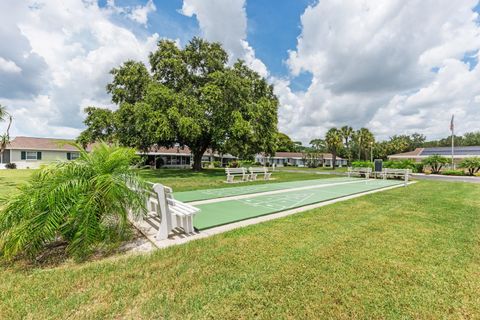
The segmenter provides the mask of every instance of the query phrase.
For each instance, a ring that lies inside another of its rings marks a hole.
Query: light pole
[[[372,164],[373,162],[373,142],[370,142],[370,146],[371,150],[370,149],[371,153],[370,151],[370,159]]]

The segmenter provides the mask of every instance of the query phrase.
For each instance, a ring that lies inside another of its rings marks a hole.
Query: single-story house
[[[37,168],[42,164],[58,160],[72,160],[78,158],[79,154],[78,150],[73,146],[68,144],[73,142],[73,140],[41,138],[27,137],[19,136],[14,139],[9,143],[4,151],[0,156],[0,168],[4,168],[5,164],[10,163],[15,163],[18,169]]]
[[[420,162],[424,159],[430,156],[435,155],[440,155],[451,159],[452,151],[451,147],[432,147],[430,148],[416,148],[415,150],[407,152],[391,155],[387,156],[389,160],[411,160],[416,162]],[[458,147],[454,147],[454,163],[460,163],[463,159],[471,157],[480,157],[480,146],[460,146]]]
[[[70,144],[74,140],[62,139],[27,137],[20,136],[13,139],[0,156],[0,169],[5,168],[5,164],[10,163],[15,163],[18,169],[25,169],[29,168],[33,169],[38,168],[43,164],[58,160],[72,160],[78,158],[79,154],[78,150]],[[138,154],[146,157],[145,163],[157,167],[189,168],[193,162],[193,157],[188,147],[181,147],[177,146],[172,148],[160,147],[153,147],[147,152],[138,152]],[[219,154],[208,149],[201,160],[205,162],[219,161],[224,165],[237,157],[227,154]]]
[[[333,157],[331,153],[320,153],[315,156],[315,159],[312,159],[308,154],[299,152],[276,152],[274,156],[266,156],[263,154],[257,154],[255,157],[255,161],[260,163],[264,165],[267,164],[279,166],[285,166],[289,165],[302,167],[307,165],[308,161],[315,160],[319,166],[332,167]],[[336,166],[338,167],[347,166],[347,160],[337,156],[336,159]]]

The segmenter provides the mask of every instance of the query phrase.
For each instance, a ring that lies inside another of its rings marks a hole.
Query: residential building
[[[429,156],[434,155],[440,155],[451,159],[452,151],[451,147],[433,147],[431,148],[417,148],[413,151],[412,151],[391,155],[387,156],[389,160],[411,160],[416,162],[420,162]],[[463,159],[471,157],[480,157],[480,146],[460,146],[458,147],[454,147],[454,163],[460,163]]]
[[[275,165],[280,167],[289,165],[302,167],[307,166],[309,160],[313,160],[317,162],[318,166],[331,167],[333,161],[333,157],[331,153],[319,153],[312,159],[312,154],[308,154],[299,152],[276,152],[274,156],[266,156],[263,154],[256,154],[255,161],[260,163],[263,165],[269,164],[270,165],[276,164]],[[338,167],[347,166],[347,160],[337,156],[336,159],[336,166]]]
[[[74,142],[73,140],[41,138],[28,137],[18,136],[9,143],[4,151],[0,156],[0,168],[4,168],[5,164],[10,163],[15,163],[18,169],[37,168],[43,164],[58,160],[72,160],[78,158],[79,154],[78,150],[70,144]]]

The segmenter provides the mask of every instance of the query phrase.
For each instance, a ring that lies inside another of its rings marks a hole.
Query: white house
[[[75,159],[79,156],[79,152],[75,147],[70,144],[75,141],[64,139],[40,138],[19,136],[12,140],[4,152],[0,156],[0,169],[5,168],[5,164],[10,163],[15,163],[18,169],[25,169],[29,168],[33,169],[38,168],[43,164],[58,160],[71,160]],[[188,147],[183,147],[177,146],[172,148],[160,147],[153,147],[146,152],[138,152],[138,154],[146,157],[145,163],[154,167],[189,168],[193,162],[192,155]],[[224,165],[237,157],[227,154],[221,155],[208,149],[201,160],[205,162],[219,161]],[[87,149],[89,151],[90,145]]]
[[[266,156],[263,154],[257,154],[255,157],[255,161],[260,163],[264,165],[269,164],[271,165],[274,164],[277,166],[285,166],[289,165],[302,167],[307,165],[308,160],[309,156],[305,153],[297,152],[276,152],[274,156]],[[332,154],[328,153],[321,153],[316,155],[315,161],[317,162],[319,166],[330,167],[332,166],[333,158]],[[336,166],[338,167],[347,166],[347,160],[338,156],[336,158]]]
[[[73,146],[68,143],[73,143],[73,140],[42,138],[26,137],[18,136],[9,143],[4,151],[0,156],[0,168],[4,168],[5,164],[10,163],[15,163],[18,169],[34,168],[38,168],[40,165],[57,160],[71,160],[76,159],[79,155],[78,150]]]

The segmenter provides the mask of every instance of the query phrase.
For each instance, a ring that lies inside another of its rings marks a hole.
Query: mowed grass
[[[0,170],[0,203],[8,196],[16,191],[18,185],[25,183],[29,179],[31,175],[35,170]]]
[[[35,269],[19,270],[14,267],[3,267],[0,284],[0,319],[102,318],[239,319],[261,318],[266,319],[318,319],[327,318],[400,319],[477,318],[480,314],[480,185],[471,184],[422,181],[408,187],[377,193],[215,236],[143,255],[116,258],[77,265],[68,265],[52,269]]]
[[[187,191],[200,189],[221,188],[234,187],[265,183],[260,174],[258,176],[258,180],[253,182],[229,183],[225,183],[226,179],[225,169],[205,169],[199,172],[195,172],[187,169],[182,170],[178,169],[164,169],[152,170],[148,169],[146,170],[139,170],[140,175],[145,179],[154,183],[158,182],[173,188],[173,190],[178,192],[183,191]],[[288,172],[274,171],[272,174],[272,180],[268,181],[267,183],[274,183],[291,181],[316,179],[337,177],[333,175],[316,174],[315,172]],[[241,181],[240,177],[235,177],[234,181]]]

